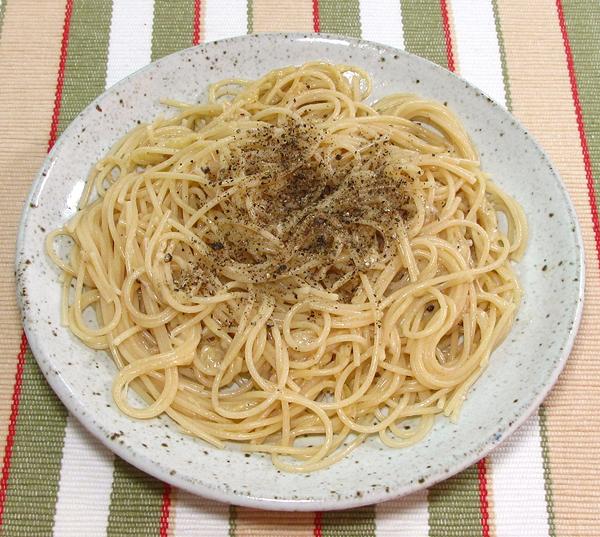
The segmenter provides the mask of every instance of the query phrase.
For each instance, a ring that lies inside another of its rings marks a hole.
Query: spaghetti
[[[484,370],[491,353],[510,330],[522,293],[510,263],[520,258],[526,245],[526,222],[521,207],[488,178],[462,125],[446,106],[411,94],[392,94],[369,106],[370,77],[359,68],[318,62],[276,70],[255,81],[225,80],[210,87],[206,104],[166,103],[178,108],[177,116],[134,128],[93,168],[75,216],[63,227],[47,235],[47,252],[63,274],[63,320],[88,347],[109,351],[118,368],[113,387],[114,401],[125,414],[142,420],[167,413],[186,432],[220,447],[233,440],[245,450],[269,453],[276,467],[288,472],[312,472],[337,462],[373,434],[389,447],[406,447],[425,437],[439,413],[456,419],[469,389]],[[67,235],[74,243],[66,260],[56,252],[55,238]],[[130,387],[145,401],[141,406],[128,396]],[[90,323],[86,309],[96,314]]]

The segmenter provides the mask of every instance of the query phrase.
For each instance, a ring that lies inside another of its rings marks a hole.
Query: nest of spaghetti
[[[274,465],[287,472],[308,472],[331,466],[371,436],[396,449],[424,439],[439,413],[455,419],[471,385],[483,373],[490,354],[509,332],[522,294],[510,262],[519,258],[526,244],[526,223],[521,207],[488,178],[462,125],[445,105],[413,95],[396,93],[369,105],[370,77],[359,68],[321,63],[278,69],[255,81],[229,80],[210,86],[206,104],[166,103],[179,109],[177,115],[132,129],[93,169],[76,215],[65,227],[48,235],[48,252],[63,273],[63,318],[75,335],[92,348],[109,350],[118,368],[113,387],[114,400],[123,412],[139,420],[167,414],[187,433],[219,446],[232,441],[245,450],[271,454]],[[73,243],[66,259],[55,252],[55,237],[67,234]],[[86,321],[87,309],[93,310],[95,322]],[[130,387],[143,399],[135,402]]]

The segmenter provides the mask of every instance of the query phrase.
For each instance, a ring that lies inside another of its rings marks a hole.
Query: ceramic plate
[[[381,45],[341,37],[292,34],[264,34],[220,41],[181,51],[150,65],[112,87],[88,106],[73,122],[53,148],[35,182],[23,214],[17,248],[17,279],[25,330],[41,370],[65,405],[90,431],[119,456],[151,475],[202,496],[242,505],[280,510],[319,510],[347,508],[381,501],[427,487],[460,471],[489,452],[532,413],[555,382],[569,354],[581,314],[583,291],[583,258],[580,234],[574,211],[558,175],[536,142],[510,114],[464,80],[424,59]],[[149,123],[156,115],[173,113],[158,102],[163,96],[189,102],[203,101],[207,85],[224,78],[256,78],[273,68],[317,59],[358,65],[370,73],[374,81],[374,99],[392,92],[413,92],[445,102],[457,113],[480,151],[483,169],[525,208],[531,232],[526,255],[517,268],[526,295],[515,324],[505,343],[493,353],[488,369],[471,390],[457,425],[439,417],[431,434],[418,445],[402,450],[387,449],[375,438],[361,446],[351,456],[328,469],[305,475],[283,474],[275,469],[268,458],[258,454],[248,457],[233,447],[219,450],[183,434],[166,418],[137,422],[120,413],[109,394],[116,367],[105,353],[91,351],[59,324],[60,285],[57,271],[44,254],[44,232],[61,225],[73,215],[89,169],[120,137],[140,121]]]

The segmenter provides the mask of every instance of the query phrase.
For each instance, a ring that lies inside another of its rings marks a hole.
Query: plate
[[[575,213],[557,173],[542,150],[514,118],[475,87],[451,73],[419,57],[378,44],[326,35],[264,34],[224,40],[181,51],[148,66],[110,88],[87,107],[64,132],[41,169],[24,210],[17,245],[17,289],[28,339],[43,373],[66,407],[101,441],[122,458],[155,477],[199,495],[244,506],[285,510],[319,510],[340,509],[378,502],[428,487],[464,469],[494,448],[535,410],[556,380],[568,356],[581,315],[583,295],[583,249]],[[137,422],[120,413],[109,394],[116,367],[106,354],[88,349],[59,323],[60,288],[58,272],[43,253],[44,231],[59,226],[74,214],[89,168],[124,134],[139,122],[151,121],[156,115],[173,113],[158,102],[163,96],[189,102],[203,101],[208,84],[224,78],[255,78],[274,68],[316,59],[359,65],[374,77],[374,99],[392,92],[413,92],[445,102],[458,114],[480,152],[483,167],[505,191],[514,196],[525,208],[531,232],[526,255],[517,268],[526,294],[514,326],[504,344],[493,353],[489,366],[470,392],[457,425],[439,417],[429,437],[415,446],[398,451],[383,447],[375,437],[333,467],[307,475],[284,474],[275,469],[268,458],[258,454],[248,457],[233,447],[219,451],[197,439],[182,435],[168,418]]]

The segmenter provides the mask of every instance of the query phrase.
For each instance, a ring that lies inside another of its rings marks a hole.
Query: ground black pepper
[[[391,145],[385,136],[379,136],[358,152],[349,152],[340,148],[329,154],[323,130],[310,123],[291,121],[282,126],[267,126],[248,131],[241,141],[221,152],[220,161],[207,163],[199,168],[206,176],[214,192],[225,192],[242,177],[253,183],[237,196],[231,196],[211,217],[214,228],[194,243],[206,249],[206,255],[193,254],[197,260],[190,269],[174,271],[174,289],[188,293],[205,292],[208,282],[207,273],[219,273],[232,267],[243,271],[251,282],[264,285],[289,278],[301,283],[318,284],[328,288],[344,277],[344,282],[337,291],[350,297],[360,284],[357,273],[389,257],[398,227],[411,217],[406,186],[409,177],[392,156]],[[350,272],[339,274],[335,263],[341,256],[351,264]],[[277,240],[272,244],[261,234],[262,230]]]

